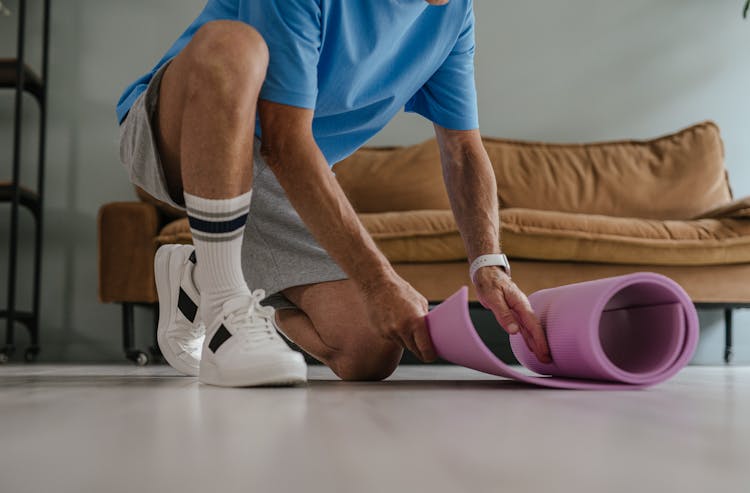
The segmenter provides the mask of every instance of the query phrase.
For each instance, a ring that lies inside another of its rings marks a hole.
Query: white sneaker
[[[156,253],[154,264],[156,285],[159,301],[159,319],[157,331],[157,341],[163,356],[172,367],[188,376],[198,376],[202,349],[205,336],[205,325],[201,322],[198,312],[198,303],[200,296],[193,280],[195,261],[194,247],[190,245],[163,245]]]
[[[224,303],[221,314],[208,326],[201,359],[199,380],[203,383],[228,387],[238,387],[268,385],[290,385],[307,382],[307,367],[301,354],[293,350],[285,343],[277,332],[274,307],[260,305],[260,301],[265,297],[265,293],[261,288],[248,295],[241,295]]]

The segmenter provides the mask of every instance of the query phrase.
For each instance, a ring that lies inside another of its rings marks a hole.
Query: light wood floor
[[[311,367],[311,382],[305,387],[281,389],[225,389],[203,386],[164,367],[27,365],[0,367],[0,492],[160,492],[277,492],[556,492],[750,492],[750,368],[690,367],[666,384],[644,391],[610,392],[579,392],[540,390],[501,381],[461,368],[440,366],[402,367],[389,381],[377,384],[338,382],[325,368]]]

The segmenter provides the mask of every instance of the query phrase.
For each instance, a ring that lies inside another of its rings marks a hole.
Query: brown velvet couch
[[[717,125],[706,121],[670,135],[647,141],[620,141],[586,144],[553,144],[485,138],[484,142],[495,170],[501,207],[502,247],[511,259],[514,280],[527,293],[553,286],[644,270],[662,273],[682,284],[697,305],[725,308],[727,335],[731,337],[731,308],[750,306],[750,197],[734,201],[724,165],[723,146]],[[442,179],[437,144],[432,140],[410,147],[364,148],[334,167],[335,174],[368,231],[400,275],[432,301],[441,301],[462,285],[470,285],[465,251],[451,212]],[[99,300],[124,304],[125,347],[129,357],[143,362],[147,357],[132,347],[132,311],[134,304],[152,304],[157,301],[152,264],[156,248],[165,243],[189,243],[191,239],[186,218],[138,190],[141,201],[108,203],[99,212]],[[725,358],[729,358],[731,342],[728,338]]]

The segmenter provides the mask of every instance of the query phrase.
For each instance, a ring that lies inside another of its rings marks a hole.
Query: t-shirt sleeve
[[[477,99],[474,72],[474,64],[475,42],[473,2],[469,2],[467,14],[459,36],[447,58],[433,75],[405,105],[405,110],[417,113],[439,125],[452,130],[469,130],[479,128],[478,120]]]
[[[260,93],[260,98],[282,104],[314,110],[318,92],[317,71],[321,42],[321,12],[319,0],[252,0],[247,2],[251,23],[263,37],[269,49],[269,63],[265,81]]]

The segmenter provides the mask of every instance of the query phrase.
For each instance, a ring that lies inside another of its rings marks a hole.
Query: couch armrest
[[[99,282],[98,293],[100,302],[133,302],[152,303],[157,301],[154,277],[153,264],[156,247],[154,240],[159,231],[160,219],[159,211],[154,205],[142,202],[115,202],[101,206],[98,216],[98,250]]]
[[[724,218],[741,219],[750,219],[750,195],[743,198],[734,200],[723,205],[712,209],[701,214],[692,219],[707,219],[711,218],[718,219]]]

